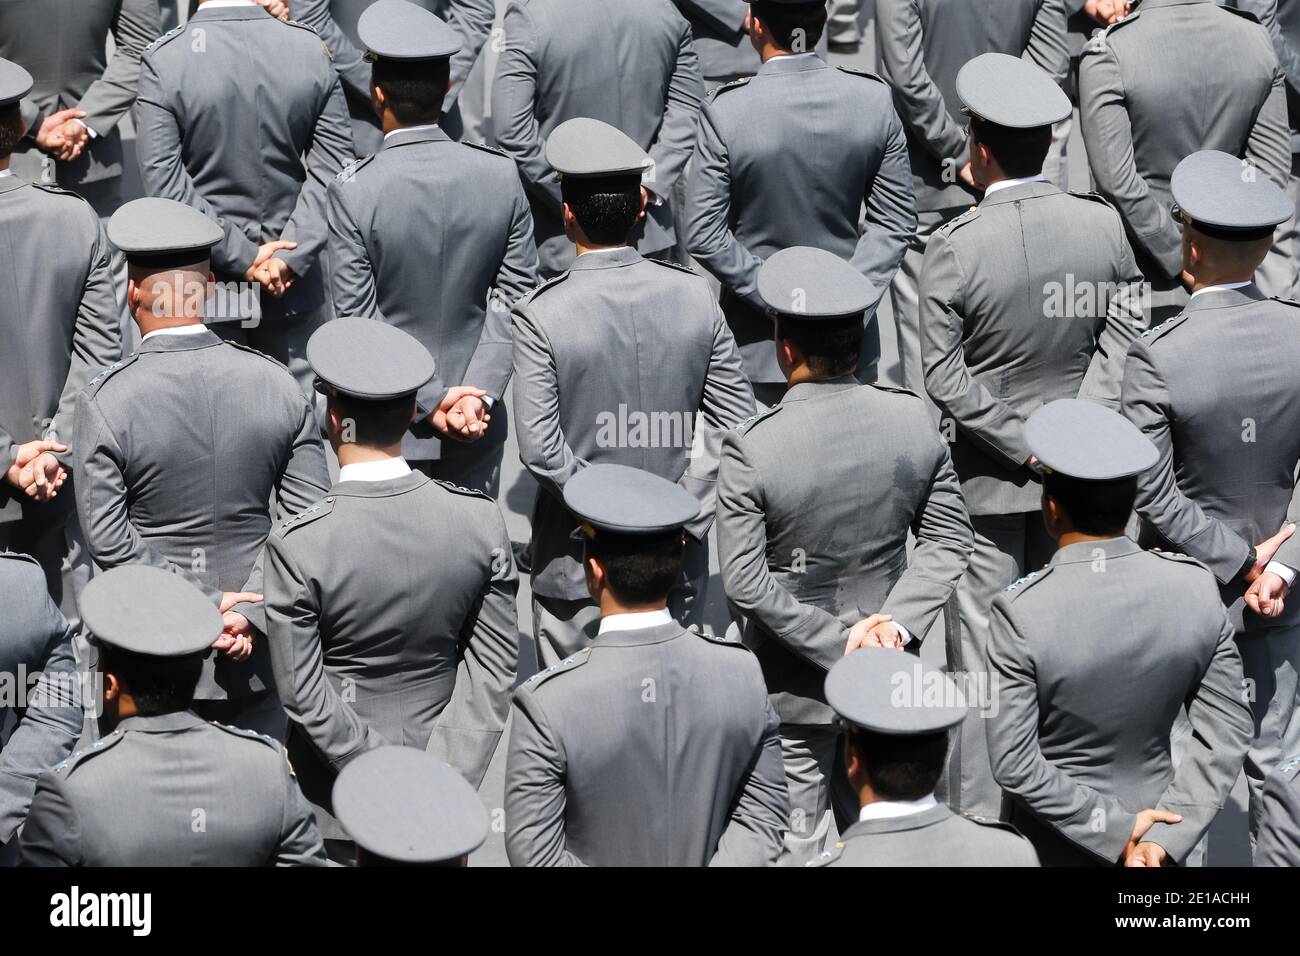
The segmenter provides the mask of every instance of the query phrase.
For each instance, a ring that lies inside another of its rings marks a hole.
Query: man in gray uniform
[[[718,520],[719,563],[729,604],[742,619],[746,643],[755,650],[777,715],[792,812],[782,861],[796,866],[813,858],[829,840],[832,810],[841,829],[851,821],[857,808],[837,766],[843,737],[822,694],[825,672],[851,647],[861,643],[920,644],[961,576],[971,547],[971,531],[948,452],[921,402],[913,395],[884,387],[860,385],[853,375],[861,344],[864,314],[878,292],[853,267],[821,249],[794,248],[771,255],[758,275],[758,291],[777,323],[777,359],[792,386],[780,404],[726,434],[719,471]],[[909,562],[907,554],[909,530],[917,540]]]
[[[209,646],[222,633],[222,618],[204,594],[180,576],[157,568],[136,566],[113,569],[91,581],[83,594],[85,623],[99,645],[105,717],[113,732],[41,776],[21,838],[23,864],[41,866],[260,866],[324,865],[325,859],[320,834],[279,743],[253,732],[204,720],[188,706]]]
[[[447,82],[448,60],[462,42],[455,32],[430,12],[403,0],[379,0],[362,15],[357,30],[374,63],[373,89],[385,136],[376,155],[348,166],[328,191],[333,302],[337,315],[377,317],[409,333],[437,356],[437,373],[417,393],[416,414],[402,445],[407,462],[425,474],[497,496],[507,423],[502,397],[511,373],[510,307],[536,284],[537,263],[530,210],[513,161],[491,149],[454,143],[440,127],[440,106]],[[447,425],[448,416],[467,422],[460,430]]]
[[[0,726],[12,728],[0,748],[0,861],[10,855],[5,848],[27,815],[38,777],[69,757],[82,730],[83,714],[79,682],[74,660],[71,628],[46,592],[40,566],[28,556],[0,551],[0,593],[5,594],[5,613],[0,622],[0,671],[20,693],[19,697],[10,696],[0,707]]]
[[[1283,758],[1300,751],[1300,720],[1296,720],[1297,669],[1300,665],[1300,613],[1283,603],[1300,563],[1300,538],[1289,538],[1300,515],[1296,479],[1300,442],[1300,306],[1266,298],[1250,281],[1273,241],[1274,227],[1293,215],[1289,197],[1266,176],[1245,175],[1242,159],[1222,152],[1208,151],[1192,154],[1175,168],[1170,188],[1183,229],[1181,271],[1188,275],[1193,295],[1182,314],[1145,333],[1130,349],[1124,375],[1122,410],[1156,445],[1160,459],[1140,478],[1135,508],[1150,538],[1164,548],[1193,556],[1214,573],[1237,634],[1256,733],[1244,766],[1250,793],[1251,832],[1257,831],[1263,782]]]
[[[539,483],[532,519],[531,555],[534,627],[541,663],[554,665],[594,639],[600,611],[590,598],[582,574],[580,544],[571,537],[575,522],[562,503],[566,483],[592,462],[612,462],[640,467],[680,485],[698,500],[698,511],[689,523],[684,579],[670,598],[675,617],[689,624],[699,617],[708,570],[707,535],[713,520],[717,459],[722,433],[753,413],[755,404],[734,342],[705,279],[685,268],[644,258],[626,242],[645,203],[639,184],[648,156],[635,141],[600,121],[576,118],[558,127],[547,142],[547,159],[561,176],[565,230],[579,251],[571,270],[520,301],[514,313],[514,407],[521,460]]]
[[[680,487],[652,473],[621,465],[595,464],[575,475],[564,488],[565,502],[583,524],[585,577],[603,618],[595,644],[527,680],[515,693],[506,777],[506,846],[512,866],[638,866],[771,865],[779,855],[788,809],[775,721],[757,661],[744,647],[725,638],[686,631],[669,615],[666,597],[680,573],[687,523],[695,519],[699,502]]]
[[[224,341],[202,324],[209,278],[209,249],[223,240],[222,228],[194,209],[169,200],[141,199],[123,206],[109,222],[109,239],[126,254],[130,271],[128,300],[143,338],[139,349],[99,374],[79,397],[74,451],[76,504],[91,556],[103,568],[142,563],[180,573],[198,585],[225,614],[226,630],[204,668],[194,708],[204,716],[284,737],[285,717],[276,696],[264,634],[257,560],[272,524],[272,501],[279,519],[301,511],[325,494],[329,478],[312,408],[284,367],[250,348]]]
[[[489,831],[488,815],[477,793],[458,772],[424,751],[410,747],[383,746],[353,759],[338,776],[331,796],[340,820],[357,846],[355,863],[359,866],[467,867],[469,855],[485,841]]]
[[[1185,864],[1222,807],[1240,771],[1252,730],[1234,632],[1210,572],[1189,556],[1144,550],[1123,532],[1133,508],[1137,477],[1157,461],[1156,447],[1120,414],[1085,400],[1061,399],[1042,406],[1025,424],[1025,440],[1043,471],[1043,521],[1060,548],[1045,568],[1020,579],[994,600],[988,654],[997,689],[996,705],[987,716],[990,755],[996,779],[1011,800],[1009,820],[1033,842],[1043,865]],[[1171,752],[1171,733],[1184,707],[1192,730],[1186,748],[1176,759]]]
[[[1300,754],[1290,758],[1273,773],[1263,790],[1262,807],[1262,819],[1253,865],[1263,867],[1300,867]]]
[[[365,51],[374,52],[360,28],[361,19],[377,4],[392,7],[388,0],[290,0],[292,18],[312,27],[327,44],[344,91],[351,116],[355,154],[359,158],[372,154],[382,148],[384,132],[372,105],[372,75]],[[449,24],[458,36],[457,49],[451,57],[448,77],[439,93],[443,128],[451,140],[459,139],[461,127],[457,100],[491,30],[495,15],[494,0],[412,0],[415,4]]]
[[[142,177],[147,195],[186,203],[218,222],[224,233],[211,255],[220,293],[209,317],[214,333],[264,351],[290,368],[306,395],[311,391],[304,349],[326,303],[326,283],[318,261],[327,241],[326,189],[353,155],[343,94],[324,44],[310,28],[275,18],[251,0],[206,1],[188,23],[151,44],[144,54],[135,118]]]
[[[896,108],[906,131],[918,216],[917,230],[894,278],[891,295],[898,347],[898,367],[882,366],[882,378],[923,394],[924,387],[919,346],[918,293],[922,264],[927,243],[939,226],[968,208],[978,189],[970,177],[968,145],[955,87],[957,73],[966,62],[983,53],[996,52],[1022,57],[1040,67],[1059,81],[1064,78],[1067,57],[1063,0],[876,0],[876,42],[882,73],[893,89]]]
[[[850,261],[873,284],[877,300],[888,286],[917,224],[903,127],[893,109],[888,88],[874,76],[833,68],[810,50],[826,24],[825,3],[754,0],[750,35],[764,62],[757,76],[719,88],[705,109],[688,187],[687,240],[692,255],[722,283],[722,307],[744,357],[746,370],[762,405],[775,404],[786,385],[772,348],[772,326],[755,286],[764,258],[792,245],[820,248]],[[861,381],[874,381],[879,350],[878,328],[870,325],[858,371]]]
[[[921,275],[920,348],[926,388],[938,411],[976,536],[969,567],[956,593],[961,628],[948,648],[947,663],[955,673],[985,674],[989,605],[1001,589],[1047,561],[1056,548],[1043,529],[1038,488],[1023,434],[1026,417],[1047,401],[1079,396],[1118,406],[1122,368],[1129,344],[1144,327],[1142,281],[1118,213],[1097,195],[1064,193],[1041,174],[1055,124],[1070,115],[1069,100],[1049,74],[1020,58],[991,52],[970,60],[957,76],[956,93],[971,120],[969,149],[973,179],[985,192],[980,204],[940,227],[929,242]],[[961,728],[941,794],[955,808],[997,819],[1002,796],[992,776],[985,743],[986,721],[973,712]]]
[[[1251,17],[1208,0],[1144,0],[1132,15],[1109,26],[1084,46],[1079,79],[1082,131],[1096,188],[1123,216],[1142,273],[1152,285],[1152,320],[1158,323],[1176,313],[1187,300],[1181,261],[1181,242],[1177,224],[1169,219],[1171,175],[1177,163],[1196,150],[1214,148],[1251,161],[1259,174],[1284,187],[1291,169],[1284,78],[1266,30]],[[1279,263],[1289,289],[1296,265]]]
[[[844,753],[847,784],[853,789],[858,803],[857,819],[834,846],[809,865],[837,867],[1034,867],[1039,865],[1032,847],[1007,824],[969,815],[959,816],[935,798],[934,789],[943,771],[950,729],[963,720],[969,706],[956,684],[943,673],[906,654],[882,647],[864,647],[841,658],[825,677],[825,698],[846,726]]]
[[[43,566],[48,592],[75,623],[75,593],[88,578],[90,569],[77,525],[71,485],[59,497],[58,480],[72,469],[65,443],[72,438],[76,396],[93,375],[121,357],[121,331],[109,265],[109,246],[95,212],[77,196],[51,184],[32,184],[10,169],[11,153],[25,126],[18,101],[32,89],[33,77],[19,65],[0,59],[0,259],[7,264],[0,274],[0,459],[5,472],[0,484],[0,548],[31,554]]]
[[[388,743],[425,748],[460,771],[474,787],[481,783],[502,733],[518,659],[517,578],[502,513],[486,495],[430,479],[408,467],[399,450],[416,392],[434,374],[434,360],[420,344],[402,331],[371,319],[339,318],[323,325],[308,344],[318,389],[327,396],[326,429],[341,466],[338,480],[324,498],[277,528],[266,543],[264,580],[267,634],[277,687],[291,722],[288,748],[327,840],[343,837],[328,814],[330,789],[339,770],[361,752]]]
[[[689,26],[669,0],[603,0],[596,15],[589,0],[511,0],[504,17],[504,43],[492,91],[493,121],[497,144],[516,161],[532,205],[542,275],[554,276],[572,265],[574,254],[564,230],[561,195],[545,157],[545,142],[558,125],[577,117],[597,119],[619,128],[650,154],[653,163],[641,177],[648,207],[632,244],[645,255],[669,256],[677,240],[673,219],[673,192],[693,149],[703,87]]]

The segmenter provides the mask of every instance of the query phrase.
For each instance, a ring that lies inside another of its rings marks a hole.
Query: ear
[[[379,85],[371,82],[370,92],[372,107],[377,115],[382,115],[386,106],[386,97]]]
[[[105,702],[117,700],[121,693],[121,686],[120,682],[112,672],[106,672],[102,674],[103,697]]]
[[[598,595],[605,589],[606,573],[604,567],[598,558],[585,556],[583,560],[584,574],[588,591],[592,598],[598,600]]]
[[[134,279],[129,278],[127,288],[127,302],[132,311],[138,308],[140,300],[140,291],[138,286]]]
[[[569,229],[577,225],[576,220],[576,216],[570,204],[567,201],[562,203],[562,222],[565,228]]]

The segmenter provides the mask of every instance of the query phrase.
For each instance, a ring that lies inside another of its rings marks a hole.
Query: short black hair
[[[949,734],[947,730],[921,735],[888,735],[871,732],[851,725],[846,734],[846,748],[856,752],[862,763],[871,788],[879,799],[897,801],[919,799],[933,793],[942,775],[948,750]]]
[[[751,0],[752,15],[765,25],[775,41],[782,49],[797,52],[811,52],[819,42],[828,20],[828,12],[824,0],[811,0],[805,3],[781,3],[774,0]]]
[[[792,341],[803,355],[808,366],[814,375],[824,378],[844,376],[855,371],[859,362],[865,334],[865,314],[859,314],[842,319],[820,320],[796,319],[784,314],[778,317],[776,333],[778,337]]]
[[[208,651],[180,657],[159,657],[135,653],[109,644],[101,644],[99,649],[100,667],[104,673],[112,673],[131,696],[139,716],[151,716],[185,710],[190,707]]]
[[[1137,477],[1106,481],[1085,481],[1052,473],[1043,475],[1043,496],[1053,498],[1063,510],[1076,530],[1084,534],[1099,536],[1117,536],[1124,533],[1134,507],[1137,488]]]
[[[596,245],[617,245],[626,243],[640,216],[641,204],[641,178],[639,174],[603,177],[561,177],[562,200],[570,206],[584,234]]]
[[[345,437],[346,442],[373,448],[383,448],[400,441],[413,422],[415,411],[415,398],[409,395],[381,401],[370,401],[339,394],[327,396],[327,408],[336,412],[340,421],[352,424],[351,434]]]
[[[407,126],[434,123],[441,119],[443,101],[446,95],[450,71],[449,58],[426,59],[407,61],[379,58],[372,63],[371,83],[383,90],[387,104],[399,122]]]
[[[16,102],[0,107],[0,159],[12,154],[26,131],[22,115],[20,103]]]
[[[1011,178],[1023,178],[1041,174],[1052,142],[1052,126],[1046,126],[1027,129],[1013,129],[973,117],[970,122],[972,144],[979,143],[986,147],[1006,175]]]
[[[684,557],[684,534],[680,530],[648,535],[621,534],[602,530],[586,540],[586,556],[600,559],[605,568],[610,591],[620,603],[630,606],[644,605],[664,600],[680,578]]]

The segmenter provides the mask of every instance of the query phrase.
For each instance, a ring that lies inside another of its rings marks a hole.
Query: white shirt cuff
[[[896,628],[899,633],[902,645],[905,646],[912,640],[912,636],[908,630],[902,625],[897,622],[893,622]]]
[[[87,131],[91,139],[96,139],[98,135],[95,130],[91,128],[80,118],[73,118],[73,121],[84,127]]]
[[[1296,570],[1288,566],[1275,561],[1271,561],[1265,566],[1264,571],[1273,573],[1282,578],[1289,589],[1293,585],[1297,574]]]

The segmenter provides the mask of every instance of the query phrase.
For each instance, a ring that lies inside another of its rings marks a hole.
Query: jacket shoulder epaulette
[[[570,273],[566,271],[543,282],[520,298],[515,305],[514,309],[521,309],[530,303],[544,292],[567,279]]]
[[[977,219],[980,213],[978,205],[969,207],[969,209],[940,226],[937,232],[948,235],[965,225]]]
[[[1103,205],[1110,209],[1114,210],[1115,208],[1113,204],[1101,194],[1095,191],[1081,190],[1069,190],[1068,195],[1078,198],[1095,202]]]
[[[1004,831],[1021,839],[1026,839],[1012,823],[982,816],[966,811],[961,814],[962,818],[978,825]]]
[[[867,383],[871,388],[881,391],[899,394],[919,399],[920,397],[915,391],[901,386],[893,386],[877,382]]]
[[[1134,10],[1128,15],[1121,19],[1113,22],[1100,30],[1100,37],[1109,37],[1110,34],[1135,21],[1140,17],[1141,12],[1140,8]],[[1084,46],[1085,51],[1089,48],[1090,44],[1086,42]],[[1098,35],[1094,33],[1094,38]]]
[[[1261,24],[1259,17],[1253,11],[1236,7],[1222,6],[1220,8],[1244,18],[1255,24]]]
[[[286,365],[285,365],[277,359],[249,345],[237,341],[226,339],[221,343],[250,354],[255,355],[290,374],[292,374]]]
[[[590,648],[584,648],[560,662],[547,668],[540,670],[521,685],[521,688],[525,688],[530,692],[534,691],[543,684],[561,674],[570,672],[586,663],[590,656]]]
[[[503,150],[498,147],[475,141],[461,140],[461,145],[476,149],[512,161],[510,156]]]
[[[674,261],[652,258],[646,258],[645,261],[651,262],[661,266],[677,270],[702,279],[701,275],[688,265]]]
[[[1013,599],[1017,596],[1022,595],[1035,584],[1040,582],[1050,574],[1053,566],[1049,565],[1036,571],[1031,572],[1009,585],[1003,592]]]
[[[355,159],[345,165],[335,177],[334,181],[338,183],[344,183],[352,181],[355,177],[358,171],[364,167],[374,159],[377,154],[373,153],[366,156]]]
[[[66,776],[79,766],[83,764],[92,757],[105,752],[122,741],[126,735],[121,730],[117,730],[112,733],[100,739],[80,750],[75,751],[53,768],[53,772]]]
[[[210,722],[211,726],[236,737],[256,741],[278,752],[282,749],[280,743],[271,736],[252,730],[221,723],[215,720]]]
[[[93,395],[111,378],[124,368],[134,364],[138,357],[139,352],[133,352],[122,359],[104,368],[88,381],[86,388],[87,393]]]
[[[1181,313],[1145,331],[1140,334],[1140,340],[1145,340],[1148,344],[1157,340],[1181,325],[1186,317],[1186,313]]]
[[[13,551],[5,549],[0,549],[0,560],[6,559],[30,563],[38,569],[42,568],[39,561],[31,555],[25,553]]]
[[[750,431],[759,423],[773,416],[780,411],[782,406],[778,404],[764,409],[760,411],[734,426],[734,429],[741,434],[746,434]]]
[[[726,631],[719,632],[712,629],[694,628],[688,632],[714,644],[737,649],[747,650],[746,645],[737,638],[730,637]]]
[[[1271,296],[1270,299],[1291,307],[1300,308],[1300,300],[1292,299],[1280,296]]]
[[[146,55],[161,47],[184,32],[186,25],[181,24],[160,36],[145,46],[141,53],[142,56]]]
[[[714,100],[725,92],[743,87],[749,83],[752,77],[746,76],[731,81],[723,84],[714,89],[709,96],[710,100]]]
[[[31,185],[41,190],[52,194],[69,196],[81,199],[80,195],[73,191],[65,188],[53,183],[37,182],[32,182]],[[83,203],[86,200],[82,199]]]
[[[1277,773],[1287,779],[1293,780],[1300,777],[1300,755],[1296,755],[1288,758],[1283,761],[1278,768]]]
[[[836,65],[838,70],[845,73],[870,79],[885,85],[885,80],[875,72],[843,65]]]
[[[1195,557],[1183,553],[1164,550],[1156,548],[1151,548],[1149,553],[1168,560],[1180,563],[1189,564],[1207,572],[1212,573],[1208,567]]]
[[[450,492],[466,496],[483,498],[492,501],[491,497],[482,490],[463,487],[442,479],[432,479],[435,483]]]
[[[805,868],[816,868],[826,866],[832,863],[842,855],[845,844],[841,840],[832,847],[821,853],[819,856],[805,864]]]
[[[303,511],[287,519],[278,526],[276,533],[279,537],[284,537],[291,531],[306,524],[324,517],[331,513],[335,500],[335,496],[331,495],[311,505]]]

